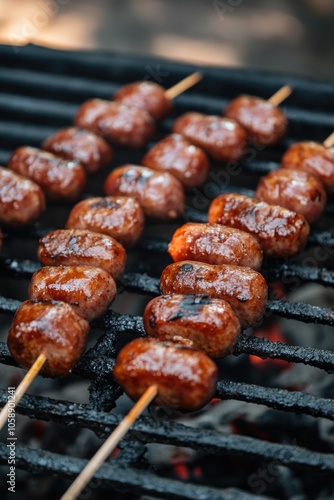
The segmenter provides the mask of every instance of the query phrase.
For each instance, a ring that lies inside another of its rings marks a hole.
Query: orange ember
[[[260,369],[268,370],[271,367],[278,367],[282,370],[290,369],[291,365],[289,362],[279,359],[273,359],[269,358],[263,359],[259,357],[254,355],[250,355],[249,358],[252,365]],[[278,323],[273,323],[265,329],[260,329],[254,332],[254,335],[265,338],[274,342],[282,342],[287,343],[281,331],[280,327]]]

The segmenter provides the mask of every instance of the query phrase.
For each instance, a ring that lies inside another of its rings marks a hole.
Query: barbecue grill
[[[136,422],[123,443],[119,456],[102,467],[95,476],[99,487],[114,492],[115,498],[138,498],[142,495],[174,499],[241,499],[266,498],[282,494],[279,486],[276,493],[269,484],[263,496],[246,481],[235,482],[235,472],[218,483],[203,480],[183,481],[159,472],[143,458],[146,443],[158,443],[194,449],[209,460],[214,458],[230,471],[229,464],[236,456],[250,474],[259,467],[253,464],[279,463],[292,489],[284,496],[295,494],[295,483],[301,484],[298,498],[315,498],[320,484],[330,492],[333,487],[334,463],[333,443],[320,443],[311,437],[304,443],[287,443],[267,433],[270,428],[276,430],[288,420],[283,416],[299,414],[303,428],[308,415],[306,434],[311,436],[315,417],[334,421],[334,382],[324,398],[299,390],[290,390],[268,385],[255,383],[251,371],[257,369],[244,362],[249,371],[236,374],[232,364],[226,368],[227,360],[222,360],[215,398],[225,400],[235,400],[264,405],[275,410],[267,422],[262,423],[266,433],[261,437],[240,429],[234,433],[221,433],[211,429],[191,427],[153,413],[143,416]],[[110,98],[121,84],[144,79],[154,80],[167,88],[195,70],[193,66],[158,59],[91,52],[65,52],[28,45],[24,47],[0,46],[0,164],[6,164],[13,148],[26,144],[39,147],[43,139],[62,126],[69,126],[80,103],[91,97]],[[288,137],[277,147],[264,150],[251,146],[244,160],[226,175],[218,165],[213,165],[213,173],[203,189],[191,192],[188,197],[185,220],[206,221],[206,208],[214,196],[226,190],[252,194],[260,175],[278,167],[280,155],[293,142],[306,139],[323,140],[334,128],[334,85],[295,77],[248,70],[213,68],[200,68],[205,77],[197,86],[176,99],[172,116],[164,121],[157,132],[156,139],[170,131],[172,119],[189,109],[218,115],[229,99],[242,92],[268,97],[287,82],[295,89],[285,108],[290,124]],[[111,310],[92,324],[93,331],[99,333],[98,340],[88,350],[74,370],[75,375],[89,380],[90,404],[81,404],[38,396],[24,396],[16,411],[33,419],[56,422],[62,426],[90,429],[104,439],[121,420],[121,414],[111,412],[122,392],[111,376],[117,352],[124,336],[144,335],[142,319],[137,315],[143,300],[159,294],[159,276],[163,266],[170,262],[166,254],[167,244],[176,224],[148,222],[146,231],[137,248],[130,251],[127,272],[120,281],[120,292],[131,292],[132,315]],[[39,221],[29,228],[8,231],[0,261],[1,276],[0,317],[8,322],[24,297],[27,280],[39,266],[36,256],[37,239],[52,228],[63,227],[71,206],[52,203]],[[307,249],[294,261],[269,261],[264,264],[263,273],[269,283],[282,282],[288,287],[292,281],[297,284],[312,283],[334,286],[334,271],[328,270],[333,264],[334,230],[330,218],[334,211],[334,204],[329,200],[323,220],[312,230]],[[329,382],[334,371],[334,351],[298,345],[288,345],[284,340],[277,342],[244,332],[237,343],[232,361],[246,358],[245,354],[316,367],[324,371]],[[73,479],[85,465],[85,459],[21,445],[17,435],[16,467],[43,476],[54,475]],[[334,309],[293,302],[270,295],[265,322],[271,315],[313,324],[334,326]],[[113,165],[140,162],[144,152],[117,149]],[[108,175],[105,171],[89,179],[84,197],[102,194],[102,181]],[[16,366],[3,341],[0,345],[0,363]],[[0,446],[0,462],[7,464],[8,450],[4,441]],[[6,402],[7,390],[0,392],[1,407]]]

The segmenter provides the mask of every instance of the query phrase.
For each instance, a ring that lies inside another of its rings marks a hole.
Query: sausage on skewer
[[[161,276],[160,284],[163,294],[179,294],[186,295],[190,294],[201,295],[208,295],[214,298],[222,299],[228,302],[237,315],[242,326],[249,326],[257,324],[261,319],[265,310],[267,299],[267,285],[265,280],[261,274],[250,268],[230,265],[212,265],[204,263],[192,261],[182,261],[171,264],[164,269]]]
[[[43,149],[55,155],[68,160],[78,161],[85,170],[87,174],[95,173],[107,165],[111,162],[113,153],[110,145],[101,137],[89,131],[72,127],[59,130],[44,141],[42,145]]]
[[[124,247],[112,237],[107,235],[83,229],[61,229],[52,231],[44,236],[40,239],[37,254],[40,261],[43,266],[55,266],[60,265],[64,266],[83,265],[97,267],[105,270],[114,278],[120,278],[124,271],[127,258]]]
[[[182,185],[175,177],[168,173],[160,173],[148,168],[134,165],[124,165],[113,170],[107,178],[104,184],[104,192],[108,195],[118,195],[133,196],[138,200],[146,215],[155,218],[164,220],[169,219],[174,219],[182,215],[185,203],[184,191]]]
[[[205,153],[202,149],[195,146],[180,134],[171,134],[158,142],[147,152],[142,161],[142,165],[162,172],[167,172],[175,176],[181,182],[185,189],[191,189],[195,187],[200,186],[205,182],[209,171],[209,162]]]
[[[189,112],[180,116],[174,123],[172,131],[182,135],[193,144],[203,149],[211,157],[219,161],[239,160],[243,155],[247,144],[248,136],[244,128],[234,120],[227,118],[222,118],[218,116],[208,115],[193,112]]]
[[[169,342],[161,342],[151,338],[138,338],[126,345],[119,353],[113,371],[115,378],[133,400],[137,401],[149,387],[156,384],[158,388],[158,394],[155,400],[156,404],[191,411],[197,410],[210,401],[215,389],[217,370],[215,363],[207,356],[203,352]]]
[[[284,168],[291,169],[295,171],[305,171],[319,179],[323,184],[328,192],[334,193],[334,147],[327,147],[323,144],[311,141],[303,141],[305,142],[295,143],[286,151],[281,160],[281,166]]]
[[[285,114],[277,106],[291,94],[292,90],[290,86],[285,86],[280,89],[272,96],[267,100],[258,97],[247,95],[242,95],[232,100],[228,105],[224,112],[224,116],[235,120],[246,129],[250,137],[258,144],[266,146],[274,145],[282,139],[286,133],[288,124]]]
[[[263,252],[257,240],[250,233],[218,224],[191,223],[191,222],[183,225],[176,230],[168,247],[168,252],[175,262],[183,260],[191,260],[203,262],[210,264],[230,264],[240,266],[250,267],[256,270],[260,270],[263,259]]]
[[[154,119],[159,121],[170,113],[172,106],[172,100],[177,96],[184,92],[202,79],[202,74],[199,72],[195,72],[180,81],[167,90],[157,83],[149,81],[134,82],[123,86],[116,92],[113,98],[117,102],[124,104],[131,107],[132,106],[146,110]]]
[[[290,257],[295,255],[303,249],[308,239],[310,228],[304,216],[277,205],[271,205],[265,202],[239,194],[229,193],[218,196],[213,200],[209,208],[208,219],[210,223],[217,223],[240,229],[253,235],[259,242],[265,255],[278,258],[283,257]]]
[[[140,148],[145,146],[153,136],[155,129],[155,124],[153,119],[149,113],[141,108],[131,107],[119,103],[98,99],[92,99],[82,104],[77,113],[74,122],[78,128],[90,130],[100,135],[112,143],[130,148]]]
[[[307,172],[283,168],[271,172],[260,179],[255,195],[258,199],[272,204],[279,205],[293,211],[303,215],[310,225],[318,220],[324,211],[327,197],[323,184],[315,177]]]
[[[20,226],[34,222],[42,213],[45,208],[45,197],[43,192],[39,186],[34,182],[27,178],[17,174],[11,170],[7,168],[0,167],[0,223],[11,226]]]
[[[21,305],[16,313],[8,335],[8,347],[15,360],[23,367],[30,368],[41,353],[46,354],[46,361],[40,373],[45,376],[55,377],[68,375],[81,356],[85,348],[89,325],[71,306],[63,302],[47,301],[40,302],[32,300],[28,300]]]
[[[148,335],[163,341],[180,342],[205,352],[209,357],[216,358],[224,357],[232,352],[240,331],[240,322],[227,301],[202,295],[190,295],[170,294],[156,297],[147,304],[143,317],[145,330]]]
[[[50,153],[31,147],[20,147],[14,151],[9,160],[8,164],[8,168],[19,174],[29,178],[41,187],[50,198],[68,200],[75,200],[83,190],[86,182],[86,175],[81,165],[77,162],[64,160]]]
[[[141,82],[135,82],[123,86],[117,91],[113,97],[114,101],[130,107],[137,107],[145,110],[156,120],[161,120],[169,114],[172,108],[172,102],[166,95],[165,89],[156,83],[148,81]]]
[[[29,288],[29,298],[40,301],[47,300],[62,301],[74,307],[80,316],[89,321],[91,321],[104,313],[115,298],[117,290],[115,282],[108,272],[99,268],[88,266],[60,266],[54,267],[50,266],[46,266],[35,272],[32,277]]]
[[[81,201],[75,205],[70,213],[66,224],[66,228],[71,229],[85,229],[106,234],[114,238],[127,248],[134,245],[138,240],[141,235],[144,224],[144,212],[137,200],[124,196],[110,196],[108,197],[96,197]]]

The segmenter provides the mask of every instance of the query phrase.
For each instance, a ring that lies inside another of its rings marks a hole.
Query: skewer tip
[[[197,83],[203,78],[203,74],[201,72],[197,71],[196,71],[165,91],[165,97],[171,100],[173,99],[193,86]]]
[[[268,101],[269,102],[275,106],[277,106],[290,96],[293,91],[293,89],[290,85],[286,85],[282,87],[269,98]]]
[[[323,145],[325,148],[329,148],[333,146],[334,144],[334,131],[323,141]]]

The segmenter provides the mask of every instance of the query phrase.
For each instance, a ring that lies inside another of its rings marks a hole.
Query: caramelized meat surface
[[[265,255],[277,258],[292,257],[301,251],[304,247],[308,239],[310,228],[304,216],[292,211],[277,205],[271,205],[262,201],[242,195],[231,193],[217,196],[212,202],[209,208],[208,219],[210,223],[217,223],[240,229],[249,233],[255,237],[259,242]]]
[[[257,240],[248,233],[232,228],[218,224],[187,223],[176,230],[168,247],[168,251],[174,261],[189,260],[204,262],[211,264],[229,264],[250,267],[258,271],[262,265],[263,255],[262,250]]]
[[[82,355],[85,348],[89,325],[71,306],[65,303],[48,301],[42,302],[28,300],[23,303],[16,313],[7,339],[9,349],[12,355],[19,365],[30,368],[40,354],[44,353],[48,359],[39,373],[48,377],[59,377],[69,374]]]
[[[158,394],[155,401],[158,405],[171,407],[189,411],[197,410],[209,402],[213,395],[215,388],[217,373],[217,368],[214,362],[202,352],[169,342],[161,342],[151,338],[138,338],[126,345],[119,353],[113,372],[115,378],[129,396],[135,401],[139,399],[146,389],[154,384],[158,385]]]
[[[226,301],[205,296],[171,294],[154,298],[146,306],[143,317],[145,329],[148,335],[163,341],[183,342],[188,341],[190,346],[201,350],[214,359],[223,357],[232,352],[240,331],[240,324],[238,319],[231,307]]]
[[[162,273],[160,283],[163,294],[184,294],[207,295],[214,298],[222,299],[228,302],[238,317],[240,322],[244,326],[256,325],[261,319],[265,310],[267,298],[267,285],[265,280],[261,274],[250,268],[230,265],[212,265],[204,263],[192,261],[181,261],[167,266]]]

